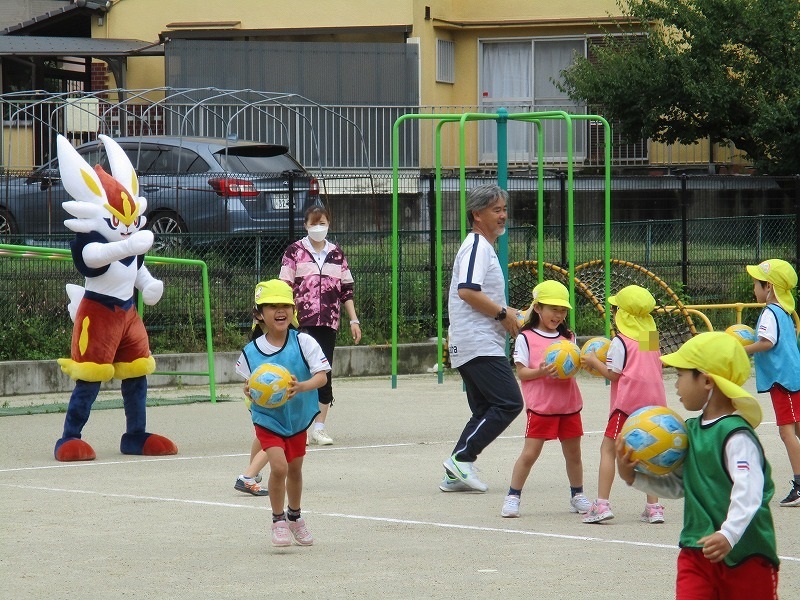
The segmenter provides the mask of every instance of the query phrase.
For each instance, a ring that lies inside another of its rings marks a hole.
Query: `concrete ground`
[[[247,464],[252,432],[244,405],[237,401],[152,407],[148,414],[148,429],[171,437],[179,446],[179,455],[161,458],[131,457],[117,453],[125,418],[120,409],[94,410],[83,436],[97,451],[97,460],[85,463],[56,463],[51,448],[62,429],[63,413],[0,417],[0,578],[3,598],[26,599],[188,598],[193,600],[260,597],[337,598],[672,598],[683,501],[665,500],[667,523],[653,526],[639,521],[645,496],[616,481],[611,496],[616,519],[604,524],[587,525],[567,510],[569,490],[558,442],[548,442],[524,489],[520,519],[503,519],[499,514],[513,465],[522,447],[522,416],[484,452],[477,463],[490,488],[486,494],[441,493],[438,488],[442,466],[469,415],[459,376],[449,372],[441,385],[434,376],[402,376],[393,390],[389,378],[339,378],[335,383],[337,400],[327,423],[336,445],[310,448],[304,466],[303,513],[316,540],[312,547],[272,548],[269,536],[270,514],[268,499],[235,492],[233,482]],[[776,502],[787,493],[790,470],[767,397],[761,396],[766,420],[759,429],[778,487],[772,504],[781,559],[779,593],[786,598],[800,587],[800,508],[780,508]],[[585,403],[583,452],[586,493],[596,494],[599,446],[607,414],[609,388],[602,381],[582,374],[579,381]],[[0,398],[5,406],[67,400],[61,396]],[[154,395],[182,397],[205,392],[185,388],[178,390],[153,390]],[[675,396],[672,375],[665,378],[670,406],[684,413]],[[222,397],[238,398],[239,386],[223,386]]]

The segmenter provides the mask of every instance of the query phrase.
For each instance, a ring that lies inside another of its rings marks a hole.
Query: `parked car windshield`
[[[293,158],[287,154],[288,149],[283,146],[242,146],[220,151],[215,154],[218,161],[225,171],[244,173],[281,173],[287,171],[302,171],[302,167]]]

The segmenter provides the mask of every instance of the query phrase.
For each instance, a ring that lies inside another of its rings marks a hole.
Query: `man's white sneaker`
[[[519,508],[520,506],[520,496],[512,495],[508,495],[505,499],[501,511],[501,516],[508,518],[515,518],[520,516]]]
[[[570,512],[574,513],[585,514],[592,508],[592,503],[583,493],[579,493],[571,498],[570,503]]]
[[[312,430],[309,436],[309,441],[314,444],[320,445],[320,446],[333,444],[333,439],[326,433],[324,429],[312,429]]]
[[[439,485],[439,489],[444,492],[472,492],[476,491],[471,488],[459,479],[452,476],[448,473],[445,473],[441,482]]]
[[[443,462],[444,468],[454,477],[458,479],[475,491],[486,492],[489,486],[478,478],[474,467],[474,463],[458,461],[452,456]]]

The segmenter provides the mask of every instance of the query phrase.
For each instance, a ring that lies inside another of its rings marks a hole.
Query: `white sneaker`
[[[457,461],[454,457],[450,456],[443,464],[444,468],[454,477],[458,479],[474,490],[484,492],[488,490],[488,485],[478,478],[474,467],[474,463]]]
[[[515,518],[520,516],[519,508],[520,504],[520,496],[512,495],[508,495],[505,499],[501,511],[501,516],[507,518]]]
[[[579,493],[571,498],[570,503],[570,512],[575,513],[585,514],[592,508],[592,503],[583,493]]]
[[[444,492],[472,492],[476,491],[471,488],[459,479],[452,476],[448,473],[445,473],[441,482],[439,485],[439,489]]]
[[[333,445],[333,439],[326,433],[324,429],[313,429],[309,437],[310,443],[314,443],[321,446],[326,445]]]

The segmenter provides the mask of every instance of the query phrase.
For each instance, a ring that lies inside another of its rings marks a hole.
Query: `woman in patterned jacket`
[[[354,304],[354,281],[342,248],[326,239],[331,219],[328,210],[322,206],[312,206],[305,212],[305,228],[308,235],[288,246],[283,256],[279,278],[289,284],[293,289],[300,328],[317,340],[332,368],[336,337],[343,307],[348,315],[351,334],[356,345],[361,341],[361,331]],[[334,402],[331,380],[331,370],[327,375],[327,382],[319,391],[320,412],[309,435],[309,444],[329,445],[334,442],[325,430],[325,422],[329,408]]]

